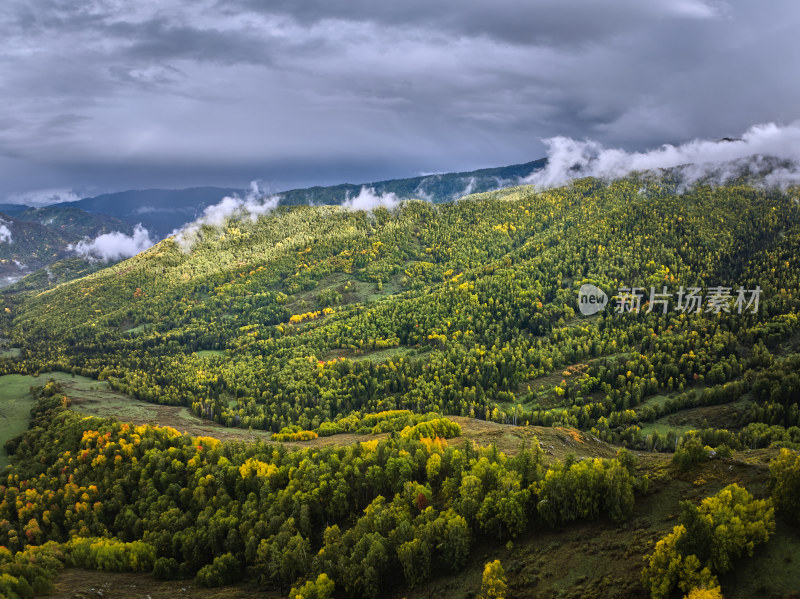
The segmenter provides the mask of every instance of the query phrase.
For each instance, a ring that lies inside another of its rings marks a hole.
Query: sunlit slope
[[[240,218],[219,229],[206,228],[188,250],[170,239],[129,260],[25,300],[8,300],[14,343],[23,348],[21,359],[3,365],[9,372],[57,368],[108,379],[115,388],[150,401],[187,405],[197,413],[226,424],[276,430],[293,422],[307,429],[357,410],[405,408],[542,424],[561,423],[597,431],[618,441],[632,423],[625,410],[646,404],[646,398],[740,379],[757,343],[781,344],[796,328],[798,273],[791,265],[800,247],[800,210],[793,195],[738,186],[700,187],[680,194],[667,179],[630,178],[607,185],[591,179],[542,193],[523,187],[476,196],[451,204],[406,203],[394,211],[354,212],[338,207],[286,207],[260,219]],[[622,286],[669,288],[726,286],[763,289],[759,314],[667,313],[579,316],[576,289],[587,280],[613,293]],[[222,350],[222,355],[196,355],[202,349]]]

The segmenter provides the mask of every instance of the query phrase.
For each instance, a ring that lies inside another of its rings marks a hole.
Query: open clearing
[[[250,582],[214,589],[203,588],[196,585],[192,579],[173,581],[157,581],[148,574],[107,572],[70,568],[62,572],[56,581],[55,591],[47,596],[53,599],[87,599],[91,598],[104,599],[248,599],[253,598],[276,599],[282,596],[278,593],[259,591]]]
[[[33,404],[33,399],[28,388],[34,383],[30,382],[32,378],[20,375],[5,375],[0,378],[0,446],[10,439],[26,430],[30,421],[30,411]],[[0,449],[0,468],[4,468],[10,461],[4,449]]]
[[[65,393],[72,403],[72,409],[83,414],[102,418],[113,417],[121,421],[136,424],[148,424],[156,426],[169,426],[192,435],[212,435],[224,440],[232,439],[261,438],[268,439],[270,435],[264,431],[249,431],[242,429],[230,429],[201,419],[191,414],[187,408],[180,406],[170,406],[148,403],[111,390],[107,382],[61,372],[51,372],[35,376],[7,375],[0,378],[0,397],[8,398],[20,405],[25,405],[26,419],[17,432],[25,430],[28,421],[27,414],[32,404],[32,397],[28,388],[35,385],[44,385],[50,378],[61,384]]]
[[[0,378],[0,388],[4,399],[2,407],[14,420],[2,428],[7,439],[25,430],[32,401],[29,388],[35,385],[44,385],[50,378],[60,383],[72,403],[72,409],[89,416],[112,417],[125,422],[171,427],[194,436],[210,436],[224,440],[271,440],[271,433],[266,431],[229,428],[195,417],[186,407],[151,404],[111,390],[107,382],[61,372],[51,372],[37,376],[7,375]],[[450,439],[451,445],[466,439],[487,447],[495,442],[499,450],[509,455],[515,455],[524,442],[530,444],[535,436],[548,458],[563,460],[569,452],[578,457],[614,457],[615,449],[588,434],[570,429],[527,426],[515,426],[458,416],[448,417],[461,425],[463,433],[461,438]],[[366,440],[385,438],[389,433],[366,435],[344,433],[312,440],[283,443],[290,448],[296,448],[347,445]]]
[[[752,404],[752,400],[746,395],[733,402],[721,404],[688,408],[679,411],[659,418],[652,422],[646,422],[642,424],[642,436],[658,431],[660,435],[665,435],[671,429],[680,435],[690,430],[696,430],[704,428],[714,428],[736,430],[731,424],[739,422]]]
[[[500,558],[508,579],[508,596],[522,599],[637,598],[643,596],[639,583],[644,555],[649,553],[657,540],[672,530],[677,521],[682,499],[697,503],[734,481],[758,494],[765,489],[768,476],[766,462],[778,452],[772,450],[746,452],[747,459],[715,460],[702,465],[684,475],[659,477],[666,472],[663,458],[657,464],[651,459],[658,454],[643,454],[639,461],[643,472],[659,478],[653,481],[650,492],[637,498],[634,514],[628,522],[618,526],[604,520],[576,522],[554,529],[543,527],[528,532],[509,543],[507,537],[499,541],[490,540],[472,554],[462,573],[442,575],[413,589],[404,589],[391,594],[392,599],[426,599],[433,597],[444,599],[460,599],[479,596],[484,563]],[[722,580],[725,597],[740,599],[755,597],[793,598],[800,584],[800,559],[797,552],[800,542],[799,532],[779,520],[776,534],[764,545],[758,547],[753,558],[745,557],[738,561],[734,572]],[[770,563],[770,570],[758,570]]]
[[[223,356],[226,354],[223,350],[199,350],[194,353],[201,358],[211,358]]]

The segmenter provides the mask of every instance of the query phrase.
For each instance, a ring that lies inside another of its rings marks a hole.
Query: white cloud
[[[268,214],[278,206],[279,196],[267,196],[260,190],[258,182],[253,181],[249,191],[243,199],[235,195],[225,197],[217,204],[207,207],[200,218],[173,233],[176,241],[184,251],[188,252],[198,239],[202,227],[206,226],[218,228],[222,226],[229,220],[249,220],[254,223],[260,216]]]
[[[363,186],[362,187],[357,197],[349,198],[341,205],[349,210],[360,211],[372,211],[379,207],[383,207],[390,210],[396,207],[401,201],[394,192],[377,194],[374,189],[375,188]]]
[[[21,204],[34,207],[39,207],[63,202],[76,201],[82,198],[71,190],[63,189],[42,189],[18,194],[14,194],[6,198],[5,202],[15,204]]]
[[[74,245],[69,246],[69,249],[86,258],[108,261],[125,259],[144,251],[153,245],[148,232],[142,225],[138,224],[135,228],[132,236],[119,232],[114,232],[101,235],[93,240],[84,240]]]
[[[771,169],[774,165],[766,158],[774,158],[794,165],[773,170],[764,180],[765,185],[782,186],[800,182],[800,120],[786,126],[770,123],[752,126],[738,139],[712,141],[699,139],[678,145],[666,144],[657,149],[641,152],[628,152],[620,149],[606,148],[597,141],[556,137],[544,140],[548,150],[548,163],[544,169],[532,173],[523,181],[544,188],[562,185],[573,179],[588,176],[609,179],[622,177],[632,172],[682,167],[684,182],[689,184],[705,177],[711,177],[713,181],[722,183],[734,176]]]
[[[476,186],[476,180],[474,177],[470,177],[467,185],[465,188],[460,194],[461,197],[466,196],[472,194]]]
[[[414,190],[413,194],[416,198],[433,203],[433,194],[424,189],[426,185],[429,185],[441,179],[441,175],[437,173],[425,174],[425,178],[421,180],[416,189]]]
[[[692,0],[679,0],[666,6],[665,8],[672,11],[675,16],[683,17],[691,19],[710,19],[719,17],[726,13],[729,9],[728,5],[716,3],[712,5],[710,3]]]
[[[134,213],[138,215],[142,214],[165,213],[178,213],[185,212],[192,209],[183,208],[163,207],[143,206],[135,209]]]
[[[12,235],[10,230],[7,226],[5,221],[2,219],[0,219],[0,242],[11,243],[12,241]]]

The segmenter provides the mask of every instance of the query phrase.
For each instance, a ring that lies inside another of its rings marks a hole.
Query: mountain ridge
[[[48,286],[79,274],[97,270],[97,266],[70,254],[69,247],[84,239],[90,240],[99,235],[116,231],[129,236],[136,225],[142,225],[155,242],[166,237],[202,216],[204,210],[230,196],[243,197],[248,195],[248,190],[228,187],[199,186],[181,189],[164,189],[154,188],[116,192],[40,207],[0,203],[0,211],[21,222],[28,221],[47,227],[48,219],[59,213],[62,220],[58,226],[67,227],[68,231],[54,231],[53,235],[44,230],[39,239],[48,240],[47,256],[30,262],[23,270],[12,261],[21,259],[7,243],[0,246],[0,260],[7,259],[0,266],[0,277],[5,286],[58,261],[69,258],[69,263],[56,268],[45,277],[35,277],[29,284]],[[437,203],[451,201],[467,194],[493,190],[514,184],[545,164],[545,158],[526,163],[452,173],[445,173],[356,184],[344,183],[335,185],[293,189],[267,195],[280,198],[278,204],[288,206],[306,204],[338,205],[358,195],[362,189],[368,189],[380,196],[394,194],[399,199],[424,199]],[[71,220],[66,218],[67,210],[79,210],[84,213],[72,212]],[[33,252],[29,247],[27,253],[44,255],[44,251]],[[86,221],[80,229],[79,221]]]
[[[535,170],[543,167],[547,159],[540,159],[525,163],[466,171],[433,174],[383,180],[356,184],[351,183],[291,189],[263,195],[279,197],[281,205],[316,204],[341,204],[364,188],[370,188],[379,194],[394,193],[400,199],[426,199],[435,203],[450,201],[462,196],[497,189],[515,184]],[[177,189],[146,188],[112,192],[56,204],[63,206],[74,206],[90,213],[104,214],[125,220],[131,227],[141,222],[157,239],[164,238],[175,230],[199,217],[205,208],[217,203],[227,196],[248,194],[248,190],[243,188],[206,186]]]

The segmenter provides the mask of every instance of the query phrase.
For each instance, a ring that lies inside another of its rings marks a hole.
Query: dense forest
[[[798,358],[773,352],[797,333],[798,273],[791,265],[799,238],[800,208],[792,196],[745,187],[698,188],[677,196],[666,181],[627,179],[606,186],[590,179],[541,194],[524,188],[444,205],[411,202],[396,211],[352,212],[336,207],[296,207],[259,220],[241,219],[220,230],[207,228],[178,244],[172,237],[134,259],[39,295],[4,297],[12,344],[23,349],[20,359],[0,365],[6,372],[69,371],[109,381],[114,388],[146,401],[186,405],[199,415],[227,425],[278,431],[293,424],[311,430],[354,412],[399,409],[471,416],[505,422],[571,426],[591,431],[602,439],[635,447],[674,448],[674,439],[642,435],[643,424],[681,408],[731,402],[750,392],[757,400],[735,424],[743,429],[730,443],[749,445],[760,443],[772,424],[788,428],[786,441],[798,441],[797,376],[787,378]],[[640,312],[618,313],[613,306],[593,318],[579,317],[576,290],[587,281],[613,294],[625,286],[646,289]],[[678,309],[676,298],[680,289],[707,289],[724,286],[731,295],[725,309]],[[737,288],[761,290],[759,302],[738,313],[734,304]],[[673,293],[668,311],[648,306],[650,288]],[[667,393],[669,401],[649,403],[648,398]],[[200,350],[219,350],[220,355],[197,355]]]
[[[574,521],[627,522],[637,502],[670,478],[690,477],[713,460],[734,460],[749,450],[763,450],[772,463],[768,482],[751,490],[735,483],[698,502],[684,502],[677,527],[649,547],[636,595],[718,597],[733,563],[769,541],[778,520],[796,516],[800,473],[800,348],[798,342],[800,207],[795,191],[767,190],[742,183],[684,188],[677,176],[636,175],[609,183],[587,178],[547,192],[522,187],[471,196],[454,203],[405,202],[393,210],[355,211],[336,206],[283,206],[266,215],[239,214],[220,228],[206,227],[166,240],[131,259],[46,291],[21,288],[1,296],[0,321],[5,345],[19,350],[0,360],[0,374],[61,371],[104,381],[120,393],[148,402],[186,407],[196,416],[229,427],[269,431],[271,442],[227,442],[108,419],[84,419],[69,407],[69,396],[55,382],[39,386],[29,431],[5,444],[14,461],[0,490],[0,534],[3,593],[24,597],[47,589],[54,572],[64,565],[149,572],[160,578],[194,578],[198,584],[218,587],[246,576],[289,597],[377,597],[400,585],[413,590],[441,572],[461,572],[479,545],[509,543],[533,531],[558,529]],[[510,454],[460,440],[461,427],[446,416],[459,416],[511,426],[574,429],[614,447],[617,458],[551,459],[535,441]],[[607,293],[610,305],[595,315],[582,316],[579,289],[588,283]],[[484,572],[484,596],[505,596],[504,566],[489,561]],[[364,440],[293,450],[291,443],[350,434],[366,435]]]

